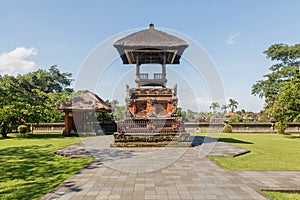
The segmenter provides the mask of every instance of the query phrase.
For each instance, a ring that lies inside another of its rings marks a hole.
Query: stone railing
[[[268,122],[239,122],[237,123],[227,123],[230,124],[233,128],[233,132],[238,133],[276,133],[276,130],[274,126],[274,123]],[[222,132],[225,123],[219,123],[199,122],[186,122],[185,125],[186,130],[190,132],[206,132],[210,130],[213,130],[213,132],[218,132],[218,131]],[[300,122],[290,122],[292,123],[288,123],[288,126],[285,132],[288,133],[300,133]]]
[[[30,132],[35,133],[39,132],[46,133],[62,133],[64,129],[65,123],[63,122],[58,122],[56,123],[45,123],[31,124],[27,124],[30,128]],[[116,132],[116,124],[114,123],[104,123],[97,126],[96,125],[95,123],[87,123],[85,124],[91,126],[91,130],[93,130],[97,132],[100,132],[100,130],[96,130],[95,126],[96,127],[101,127],[103,133],[111,133]]]
[[[64,129],[64,124],[65,126],[64,122],[58,122],[56,123],[44,123],[32,124],[28,124],[28,125],[30,128],[30,132],[34,133],[39,132],[52,133],[59,132],[57,133],[62,133]]]
[[[273,123],[269,122],[240,122],[238,123],[229,123],[233,128],[233,132],[238,133],[277,133]],[[218,123],[198,122],[185,122],[185,129],[189,132],[206,132],[213,129],[213,132],[222,132],[225,123]],[[62,133],[64,129],[64,122],[59,122],[57,123],[46,123],[32,124],[28,124],[32,133],[38,132],[48,132],[46,133],[57,132]],[[300,133],[300,122],[292,122],[287,125],[286,133]],[[101,124],[101,128],[102,128],[104,132],[116,132],[116,125],[113,123],[108,123],[106,124]]]

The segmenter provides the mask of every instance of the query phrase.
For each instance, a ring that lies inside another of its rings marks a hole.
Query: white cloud
[[[27,60],[30,56],[35,55],[37,55],[37,50],[34,48],[17,47],[17,48],[11,51],[2,53],[0,55],[0,74],[4,75],[2,74],[16,75],[20,73],[25,73],[30,71],[35,68],[36,64],[34,61]]]
[[[230,45],[234,45],[236,42],[237,37],[241,34],[239,33],[231,33],[226,41],[227,44]]]

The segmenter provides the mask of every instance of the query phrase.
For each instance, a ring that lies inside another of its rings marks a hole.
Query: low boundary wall
[[[269,122],[240,122],[238,123],[229,123],[233,128],[233,132],[236,133],[240,132],[243,133],[277,133],[273,123]],[[215,131],[213,132],[222,132],[224,127],[225,123],[218,123],[198,122],[185,122],[185,129],[189,132],[206,132],[210,129]],[[37,132],[41,132],[52,133],[57,132],[62,133],[64,129],[64,122],[60,122],[56,123],[45,123],[33,124],[29,125],[30,127],[30,131],[34,133]],[[292,122],[287,125],[286,133],[300,133],[300,122]],[[101,124],[101,128],[102,128],[104,132],[109,132],[111,133],[116,131],[116,126],[112,123],[105,124]]]
[[[233,128],[233,132],[236,133],[240,132],[243,133],[276,133],[276,130],[274,126],[274,123],[268,122],[238,122],[236,123],[227,123],[230,124]],[[225,123],[218,123],[198,122],[186,122],[185,125],[186,130],[190,132],[206,132],[209,130],[208,129],[222,132],[224,127]],[[292,123],[288,123],[288,126],[285,132],[288,133],[300,133],[300,122],[290,122]]]
[[[44,123],[32,124],[28,124],[28,125],[30,128],[30,132],[35,133],[39,132],[48,133],[63,133],[64,128],[65,124],[64,122],[59,122],[55,123]],[[116,124],[114,123],[103,123],[105,124],[100,124],[100,126],[102,130],[103,133],[112,133],[116,132]],[[97,132],[99,131],[101,130],[97,130]]]

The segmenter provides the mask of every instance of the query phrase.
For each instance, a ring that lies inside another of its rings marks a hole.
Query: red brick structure
[[[163,146],[176,143],[176,146],[188,145],[189,134],[185,132],[183,123],[177,115],[177,106],[178,102],[176,85],[172,88],[167,88],[166,65],[179,64],[182,53],[188,47],[187,43],[179,38],[164,32],[154,29],[154,25],[150,24],[149,29],[143,30],[132,34],[115,42],[113,46],[117,49],[124,64],[136,64],[136,88],[131,88],[126,85],[126,104],[127,108],[125,120],[117,122],[118,133],[114,134],[115,140],[112,146]],[[141,66],[150,67],[155,64],[161,65],[161,72],[155,72],[152,79],[148,73],[141,73]]]

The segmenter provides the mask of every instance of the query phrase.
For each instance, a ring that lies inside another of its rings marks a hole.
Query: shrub
[[[300,113],[298,116],[294,118],[293,122],[300,122]]]
[[[28,127],[25,125],[21,125],[19,126],[18,127],[18,132],[24,134],[28,132]]]
[[[282,134],[284,134],[287,127],[286,123],[280,122],[276,122],[275,125],[275,127],[277,131],[277,133]]]
[[[236,115],[234,115],[229,118],[229,122],[242,122],[243,120],[242,116],[238,115],[234,114]]]
[[[232,133],[232,126],[230,124],[226,124],[223,129],[223,133]]]

